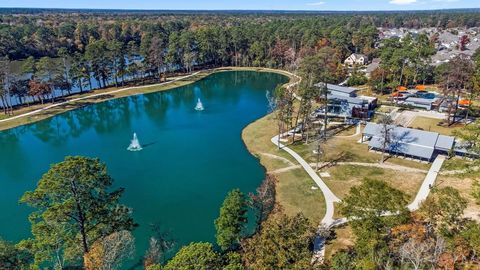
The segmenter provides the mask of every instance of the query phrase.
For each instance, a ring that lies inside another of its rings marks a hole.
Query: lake
[[[99,158],[107,164],[109,174],[114,178],[114,186],[126,188],[121,202],[132,208],[135,221],[140,225],[134,232],[137,243],[137,259],[143,255],[155,226],[170,233],[177,243],[177,247],[196,241],[215,241],[214,219],[218,216],[220,206],[227,192],[238,187],[245,193],[253,192],[265,176],[265,171],[257,159],[248,152],[241,138],[241,129],[267,113],[266,91],[272,91],[277,85],[286,83],[288,78],[279,74],[247,71],[216,73],[190,85],[167,91],[112,100],[64,113],[36,123],[0,132],[0,236],[7,240],[18,241],[30,236],[30,225],[27,218],[32,209],[17,202],[25,191],[34,189],[37,182],[48,169],[50,164],[60,162],[68,155],[79,155]],[[131,152],[126,150],[135,131],[144,149],[139,152]],[[194,111],[197,98],[201,98],[205,107],[204,111]]]

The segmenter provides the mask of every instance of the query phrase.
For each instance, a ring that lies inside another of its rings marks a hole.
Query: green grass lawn
[[[391,113],[395,108],[396,107],[388,106],[381,106],[375,111],[382,113]]]
[[[445,120],[423,117],[416,117],[415,119],[410,126],[412,128],[428,131],[436,132],[445,135],[452,135],[452,132],[457,129],[458,129],[462,128],[457,126],[449,127],[442,126],[439,124]]]
[[[329,173],[332,176],[328,178],[322,178],[325,182],[338,197],[343,198],[348,195],[349,192],[352,187],[359,185],[366,179],[372,179],[387,182],[390,186],[402,191],[412,199],[414,197],[426,175],[423,173],[410,173],[387,169],[352,165],[337,165],[330,168],[326,168],[322,170]]]
[[[277,201],[287,214],[292,215],[301,212],[315,224],[319,224],[325,213],[325,200],[320,190],[313,190],[310,188],[316,184],[302,168],[275,174],[278,181],[277,186]],[[269,172],[291,166],[282,161],[268,156],[261,153],[266,153],[287,159],[293,163],[298,164],[289,154],[282,150],[279,150],[270,140],[278,132],[276,123],[273,115],[268,115],[247,126],[242,133],[242,137],[249,151],[259,158],[261,163]]]
[[[277,177],[279,181],[277,186],[278,200],[287,214],[293,215],[299,212],[303,213],[309,219],[317,225],[325,215],[325,201],[322,193],[320,189],[312,190],[312,187],[317,185],[304,170],[303,167],[286,172],[278,174]]]

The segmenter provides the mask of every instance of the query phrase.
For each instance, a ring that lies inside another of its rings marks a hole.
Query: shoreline
[[[202,70],[179,77],[174,77],[169,81],[150,85],[119,88],[111,87],[103,89],[99,89],[89,92],[81,94],[77,94],[67,97],[66,100],[58,103],[40,105],[40,104],[24,107],[18,110],[20,114],[11,116],[0,120],[0,131],[2,131],[37,122],[65,112],[81,108],[90,105],[103,102],[110,100],[132,96],[170,90],[197,82],[217,72],[240,71],[245,71],[268,72],[275,73],[287,76],[291,80],[286,84],[292,84],[300,79],[295,75],[289,72],[281,70],[256,67],[223,67],[219,68]]]

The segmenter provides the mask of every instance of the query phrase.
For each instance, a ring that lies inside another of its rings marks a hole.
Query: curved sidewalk
[[[278,135],[271,139],[272,143],[273,143],[277,146],[291,155],[305,170],[309,175],[315,182],[322,192],[324,196],[326,204],[326,212],[324,217],[321,222],[323,226],[328,227],[335,222],[334,215],[334,203],[337,203],[341,201],[329,188],[318,175],[308,163],[299,155],[294,151],[282,144],[278,142]]]
[[[348,219],[344,218],[334,219],[334,203],[338,203],[342,201],[335,195],[306,161],[299,155],[296,152],[279,142],[279,134],[271,139],[274,144],[291,155],[304,169],[315,182],[322,192],[324,196],[326,204],[326,212],[318,229],[325,228],[330,228],[342,225],[348,223]],[[418,210],[421,204],[429,195],[431,188],[434,184],[445,159],[445,156],[437,156],[423,182],[421,187],[412,203],[407,206],[410,211],[414,211]],[[325,238],[319,235],[316,236],[314,244],[314,252],[313,261],[318,261],[322,262],[325,256]],[[390,212],[385,215],[392,215]]]

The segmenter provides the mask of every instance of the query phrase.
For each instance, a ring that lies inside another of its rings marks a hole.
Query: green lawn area
[[[472,166],[474,166],[474,162],[470,160],[458,157],[454,157],[454,158],[447,159],[444,163],[442,169],[442,171],[464,170],[466,170],[470,168]]]
[[[339,128],[340,132],[336,133],[336,136],[350,136],[355,135],[356,131],[356,127],[355,125],[351,125],[349,126],[343,126]]]
[[[277,174],[278,184],[277,186],[278,200],[287,214],[292,215],[301,212],[313,222],[314,222],[317,226],[325,214],[325,201],[322,193],[319,189],[311,190],[312,186],[317,187],[315,183],[305,171],[303,168],[299,168],[290,171]]]
[[[321,156],[320,161],[323,162],[329,162],[333,160],[340,162],[351,162],[374,163],[378,163],[381,157],[381,153],[372,152],[368,150],[368,145],[359,143],[360,136],[356,136],[351,138],[340,138],[336,137],[329,139],[326,143],[322,145],[322,150],[325,154]],[[313,142],[308,145],[299,143],[290,147],[304,158],[309,163],[316,163],[316,155],[312,152],[317,146],[317,142]],[[392,157],[387,160],[388,163],[425,170],[430,169],[430,164],[427,164],[416,161]]]
[[[292,215],[301,212],[315,224],[318,224],[325,214],[325,201],[323,195],[320,190],[312,190],[311,187],[316,185],[314,182],[302,168],[297,169],[275,174],[278,181],[277,186],[277,200],[283,209],[287,214]],[[250,152],[257,156],[264,167],[269,171],[272,171],[291,166],[278,158],[273,158],[264,154],[266,153],[286,159],[295,164],[298,164],[289,154],[282,150],[279,150],[270,140],[277,132],[277,126],[273,115],[268,115],[247,126],[242,133],[242,137]]]
[[[480,221],[479,212],[480,214],[480,205],[476,204],[475,199],[472,195],[472,185],[476,179],[478,181],[478,175],[468,175],[470,174],[465,175],[459,174],[461,175],[439,175],[437,179],[436,183],[439,188],[448,187],[452,187],[458,190],[461,196],[466,199],[468,203],[467,208],[464,213],[467,217],[473,218]]]
[[[348,195],[351,188],[361,184],[364,179],[372,179],[387,182],[390,186],[402,191],[407,194],[410,198],[414,197],[426,175],[423,173],[413,173],[373,167],[369,167],[353,165],[337,165],[330,168],[326,168],[321,171],[327,172],[332,176],[327,178],[323,178],[324,181],[339,198],[343,198]]]
[[[436,132],[445,135],[452,135],[452,132],[457,129],[458,129],[462,128],[457,126],[452,127],[448,127],[442,126],[439,124],[444,121],[442,120],[433,118],[421,117],[416,117],[415,119],[410,126],[412,128],[428,131]]]

